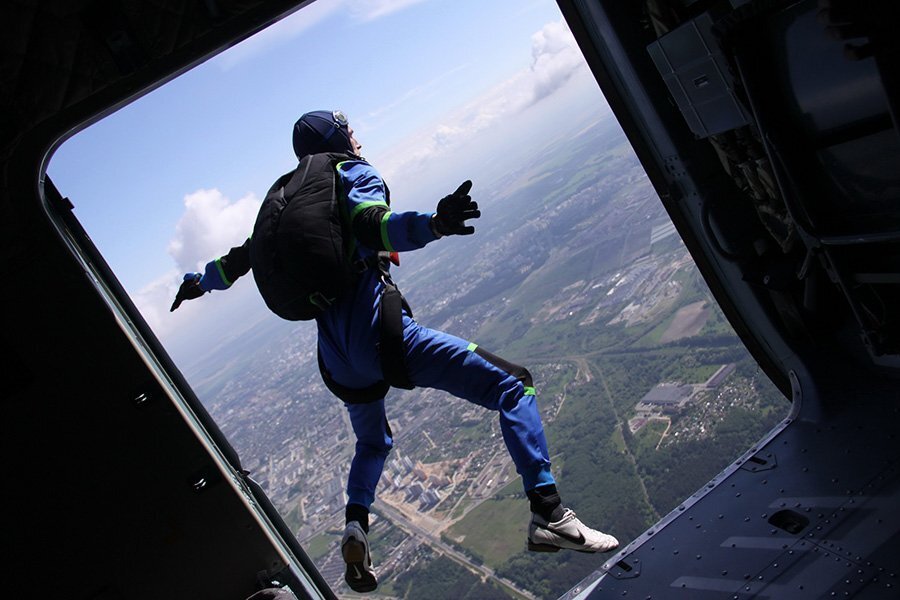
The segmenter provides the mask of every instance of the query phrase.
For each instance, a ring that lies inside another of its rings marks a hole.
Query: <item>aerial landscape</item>
[[[673,509],[785,417],[790,405],[758,368],[716,304],[614,118],[607,113],[572,137],[547,140],[489,181],[476,182],[482,213],[475,235],[406,255],[394,275],[421,324],[461,336],[529,369],[533,375],[562,499],[583,519],[627,543]],[[436,390],[391,390],[386,404],[395,442],[381,481],[371,528],[372,553],[381,582],[374,598],[557,598],[603,564],[605,556],[572,553],[536,554],[524,550],[529,506],[502,441],[496,415]],[[323,386],[315,362],[315,325],[265,319],[234,332],[234,341],[183,367],[195,390],[239,453],[244,466],[263,487],[320,570],[339,596],[353,596],[342,580],[344,566],[337,548],[343,528],[346,476],[354,440],[345,408]]]

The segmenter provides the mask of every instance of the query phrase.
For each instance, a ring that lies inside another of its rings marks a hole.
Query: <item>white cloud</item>
[[[468,141],[502,117],[514,114],[526,106],[530,100],[530,88],[525,80],[528,76],[524,71],[492,88],[482,95],[458,109],[442,117],[440,121],[431,123],[398,144],[400,151],[387,153],[385,160],[380,162],[382,171],[387,179],[392,179],[394,175],[405,170],[410,166],[432,159],[438,155],[451,150]]]
[[[175,238],[169,243],[168,252],[175,261],[178,269],[183,272],[198,270],[208,261],[222,255],[231,247],[242,243],[251,232],[261,202],[255,195],[250,194],[234,202],[230,201],[218,189],[202,189],[184,197],[185,211],[176,225]]]
[[[424,0],[362,0],[352,3],[349,7],[349,12],[354,19],[360,21],[370,21],[381,18],[402,10],[410,6],[423,2]]]
[[[460,108],[442,117],[440,121],[431,123],[396,145],[397,151],[388,151],[380,163],[383,174],[390,179],[412,166],[457,148],[499,122],[511,120],[531,106],[560,91],[578,73],[587,72],[587,67],[566,22],[561,19],[547,24],[532,36],[532,60],[530,68],[523,69]]]
[[[160,337],[165,337],[175,328],[190,321],[192,311],[186,304],[176,312],[170,314],[169,309],[174,299],[181,281],[180,272],[173,269],[145,286],[135,294],[132,294],[132,300],[153,331]]]
[[[236,201],[231,201],[216,189],[200,189],[184,197],[184,212],[175,227],[175,235],[168,245],[167,251],[176,263],[171,270],[152,281],[132,295],[133,301],[156,334],[162,338],[169,338],[179,332],[180,328],[196,321],[202,316],[202,302],[186,302],[175,312],[169,311],[185,272],[201,271],[208,261],[223,255],[232,247],[243,243],[251,232],[261,201],[252,193]]]
[[[584,60],[570,31],[564,20],[549,23],[532,36],[532,64],[531,69],[534,76],[533,85],[533,100],[536,102],[560,89],[575,73],[584,68]]]

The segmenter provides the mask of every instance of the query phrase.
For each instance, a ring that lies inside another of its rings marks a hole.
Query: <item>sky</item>
[[[201,271],[204,264],[244,241],[251,230],[261,200],[274,179],[297,165],[291,149],[291,126],[303,112],[339,108],[347,114],[365,155],[390,184],[394,209],[430,212],[439,198],[453,190],[460,181],[477,176],[474,196],[481,182],[494,176],[513,149],[537,142],[571,120],[572,111],[604,113],[609,110],[553,0],[318,0],[74,135],[60,146],[49,162],[48,175],[75,206],[75,213],[152,328],[164,342],[191,335],[203,320],[195,300],[173,313],[167,312],[184,272]],[[248,296],[249,285],[231,301]]]

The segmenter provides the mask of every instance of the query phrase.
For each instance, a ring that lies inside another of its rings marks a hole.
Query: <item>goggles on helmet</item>
[[[340,110],[333,110],[331,113],[333,121],[331,129],[322,137],[326,140],[329,140],[336,131],[342,127],[347,127],[349,122],[345,114]]]

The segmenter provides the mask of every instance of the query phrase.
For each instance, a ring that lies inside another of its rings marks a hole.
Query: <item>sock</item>
[[[559,494],[555,485],[551,484],[536,487],[526,493],[530,503],[531,511],[549,522],[555,522],[562,518],[564,511]]]
[[[357,521],[361,526],[364,532],[368,534],[369,530],[369,511],[365,506],[358,504],[352,503],[346,505],[345,512],[345,520],[348,525],[352,521]]]

